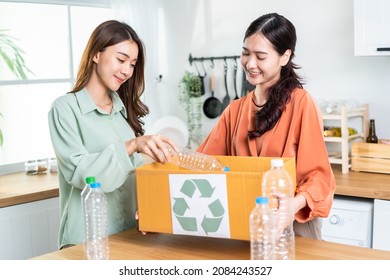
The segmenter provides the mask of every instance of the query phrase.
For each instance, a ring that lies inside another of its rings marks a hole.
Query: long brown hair
[[[283,55],[287,50],[291,50],[291,55],[287,64],[282,67],[280,77],[277,83],[270,87],[267,91],[268,98],[263,108],[255,113],[255,130],[248,132],[248,137],[252,139],[260,136],[275,126],[282,114],[287,104],[290,100],[292,91],[296,88],[303,88],[303,83],[295,71],[295,70],[300,68],[291,61],[294,56],[295,47],[297,39],[295,28],[291,22],[284,17],[276,13],[271,13],[261,16],[252,22],[245,33],[244,40],[256,33],[260,33],[269,40],[279,55]]]
[[[93,58],[98,52],[102,52],[108,47],[117,44],[126,40],[131,40],[137,44],[139,51],[134,72],[132,77],[120,86],[117,92],[119,95],[127,111],[127,121],[137,136],[144,134],[143,123],[142,118],[149,113],[149,108],[142,102],[140,98],[144,91],[145,87],[144,75],[145,59],[145,51],[144,46],[137,34],[130,26],[125,23],[114,20],[110,20],[100,24],[93,32],[90,37],[83,54],[80,64],[75,85],[70,93],[74,93],[79,91],[85,87],[91,76],[94,63]]]

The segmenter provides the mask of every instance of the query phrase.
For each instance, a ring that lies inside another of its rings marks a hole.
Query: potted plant
[[[183,105],[185,110],[187,114],[187,122],[189,133],[189,140],[187,146],[188,148],[192,148],[192,144],[199,145],[200,143],[201,125],[202,127],[201,118],[201,109],[202,103],[201,99],[202,91],[202,82],[199,76],[189,72],[185,71],[184,75],[181,80],[179,84],[179,102]]]
[[[7,30],[0,29],[0,66],[3,66],[3,64],[10,70],[12,74],[14,74],[16,78],[21,79],[27,79],[27,72],[33,73],[27,68],[23,57],[24,51],[18,47],[18,46],[15,42],[17,39],[7,34]],[[0,146],[2,146],[4,140],[3,135],[1,128],[0,129]],[[4,117],[0,112],[0,118]]]

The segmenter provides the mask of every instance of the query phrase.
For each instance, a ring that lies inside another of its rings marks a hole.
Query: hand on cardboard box
[[[139,218],[138,209],[135,213],[135,219],[137,222],[137,228],[139,231],[138,220],[139,222]],[[143,235],[146,235],[147,233],[148,232],[140,231]]]

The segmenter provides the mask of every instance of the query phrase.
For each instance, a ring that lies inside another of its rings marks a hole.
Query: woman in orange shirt
[[[323,138],[323,132],[321,114],[312,97],[304,89],[300,78],[295,71],[298,67],[292,62],[296,43],[296,34],[295,29],[291,22],[279,14],[274,13],[264,15],[252,22],[245,33],[241,58],[241,63],[249,83],[255,86],[254,91],[239,99],[234,101],[225,109],[217,123],[203,143],[199,147],[197,151],[214,155],[274,157],[294,157],[296,161],[296,177],[297,181],[296,192],[293,202],[295,214],[294,230],[297,235],[321,239],[321,224],[318,218],[328,216],[333,200],[335,188],[335,182],[332,170],[327,155],[326,147]]]

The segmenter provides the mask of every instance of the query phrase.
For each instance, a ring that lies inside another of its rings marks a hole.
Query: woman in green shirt
[[[143,44],[134,30],[126,24],[111,19],[99,25],[93,32],[88,42],[80,63],[77,80],[72,91],[54,101],[48,115],[51,139],[58,162],[60,193],[60,209],[61,219],[59,233],[59,248],[84,242],[84,229],[80,195],[85,183],[85,177],[94,176],[101,184],[108,201],[109,235],[136,226],[135,214],[137,207],[136,201],[135,168],[142,164],[142,158],[139,153],[144,153],[156,161],[163,163],[171,158],[164,144],[167,143],[176,148],[171,139],[156,135],[144,135],[142,118],[150,112],[140,98],[144,90],[144,71],[145,57]]]

